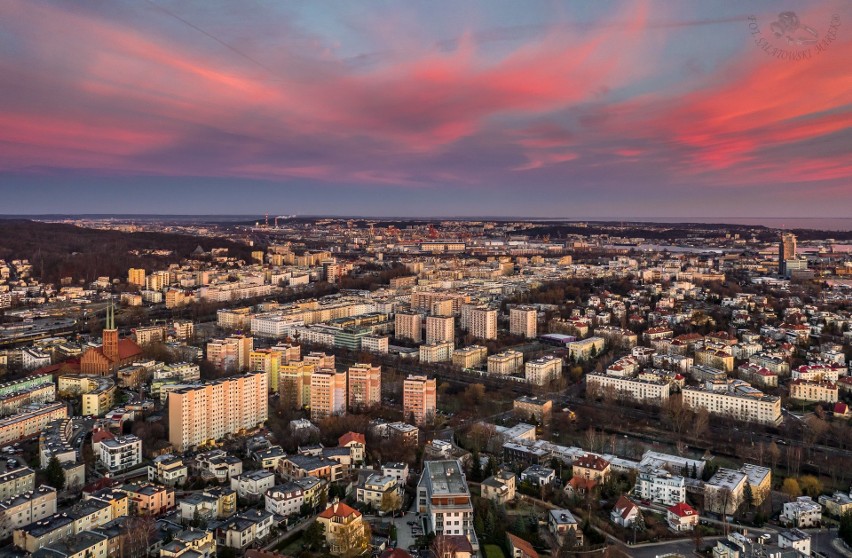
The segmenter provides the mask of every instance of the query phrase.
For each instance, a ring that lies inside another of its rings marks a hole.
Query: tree
[[[791,500],[801,495],[801,489],[799,484],[797,480],[792,477],[788,477],[783,481],[781,491]]]
[[[841,516],[839,524],[838,535],[847,545],[852,545],[852,511],[848,511]]]
[[[320,549],[325,541],[325,529],[323,525],[317,521],[315,521],[304,531],[303,538],[306,546],[312,549]]]
[[[774,441],[772,441],[769,446],[768,451],[768,456],[770,461],[771,467],[773,470],[776,468],[781,455],[780,449]]]
[[[470,471],[471,478],[474,482],[478,482],[482,480],[482,469],[481,465],[480,458],[478,451],[474,451],[472,454],[472,458],[471,473]]]
[[[402,500],[398,490],[394,490],[383,493],[380,505],[380,510],[386,513],[397,511],[402,507]]]
[[[804,475],[797,480],[803,493],[814,498],[823,492],[823,488],[821,481],[813,475]]]
[[[753,506],[754,500],[754,495],[750,483],[746,482],[744,487],[743,496],[744,502],[746,505],[747,509],[749,509]]]
[[[340,555],[344,558],[353,558],[362,555],[370,545],[371,533],[369,525],[363,521],[357,522],[353,521],[338,530],[335,537],[335,544],[341,551]]]
[[[61,491],[65,486],[65,475],[60,462],[56,456],[54,456],[49,459],[48,465],[45,469],[46,481],[50,486],[54,487],[57,491]]]

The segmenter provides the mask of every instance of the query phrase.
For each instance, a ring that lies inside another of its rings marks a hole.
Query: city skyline
[[[847,4],[754,1],[746,5],[625,2],[531,4],[466,2],[423,5],[374,2],[365,5],[260,5],[249,8],[227,4],[11,2],[3,4],[0,67],[8,78],[0,96],[0,191],[4,214],[269,214],[441,217],[481,216],[589,219],[676,219],[842,217],[852,202],[848,156],[852,100],[847,59],[852,52],[852,38],[843,27],[850,15]],[[772,37],[771,28],[784,10],[795,10],[801,24],[818,35],[815,44],[793,32],[791,52],[809,52],[799,60],[781,60],[766,48],[789,48]]]

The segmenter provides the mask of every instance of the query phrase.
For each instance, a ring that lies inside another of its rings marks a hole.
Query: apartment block
[[[468,328],[469,333],[475,338],[479,339],[490,340],[497,338],[497,323],[498,313],[497,309],[484,307],[477,307],[470,310]]]
[[[802,401],[836,403],[838,400],[838,388],[837,384],[826,381],[810,381],[799,379],[791,381],[789,386],[791,399]]]
[[[523,353],[512,350],[507,350],[487,357],[487,370],[488,374],[499,375],[506,375],[518,373],[523,369]]]
[[[348,407],[351,409],[364,409],[380,405],[381,403],[381,367],[363,363],[359,363],[352,366],[348,369]]]
[[[714,386],[696,387],[684,387],[682,391],[684,403],[694,409],[705,408],[711,415],[726,416],[746,422],[756,422],[764,424],[778,424],[781,420],[781,401],[779,397],[767,395],[744,382],[738,381],[729,381],[718,388]]]
[[[537,312],[534,308],[526,306],[518,306],[520,307],[511,308],[509,312],[509,318],[510,326],[509,330],[512,335],[519,335],[528,338],[535,338],[537,335]]]
[[[563,361],[560,357],[549,355],[525,363],[525,377],[530,383],[541,386],[546,385],[555,380],[560,378],[562,374]]]
[[[417,343],[423,341],[422,330],[422,315],[415,313],[396,313],[394,325],[395,329],[394,338],[408,340]]]
[[[453,342],[443,342],[445,343],[426,344],[419,346],[419,361],[426,363],[443,362],[451,360],[454,347]]]
[[[331,416],[345,414],[347,401],[347,372],[338,372],[332,369],[321,369],[314,372],[311,377],[310,405],[311,409],[311,420],[315,421]]]
[[[452,362],[454,366],[469,369],[480,367],[485,362],[487,355],[487,349],[479,345],[471,345],[471,346],[455,349],[452,354]]]
[[[454,327],[455,321],[454,317],[450,316],[426,316],[426,344],[449,343],[454,343],[455,331]]]
[[[670,382],[662,380],[612,376],[598,373],[591,373],[586,376],[587,388],[588,392],[595,397],[605,397],[611,395],[614,399],[623,398],[660,404],[670,397]]]
[[[221,340],[214,340],[207,343],[207,360],[217,366],[229,371],[247,370],[250,364],[250,356],[253,349],[253,337],[241,336],[234,336]]]
[[[425,376],[418,376],[410,375],[404,380],[403,393],[403,416],[406,421],[413,416],[415,424],[422,424],[434,417],[437,410],[437,383],[434,378],[430,379]]]
[[[169,441],[178,452],[183,452],[203,444],[209,441],[222,439],[225,435],[253,429],[266,422],[268,405],[267,396],[267,375],[262,372],[251,372],[243,375],[221,379],[198,386],[188,387],[171,392],[168,397]]]
[[[100,441],[96,446],[98,459],[109,472],[114,473],[131,469],[140,464],[142,460],[142,441],[136,435],[130,435],[105,439]]]
[[[466,537],[474,549],[478,549],[478,542],[474,530],[472,501],[461,463],[457,460],[444,460],[440,461],[426,461],[417,486],[416,507],[427,526],[425,530],[439,536],[456,535]]]

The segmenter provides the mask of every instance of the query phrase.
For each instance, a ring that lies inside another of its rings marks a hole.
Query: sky
[[[722,0],[558,2],[503,0],[357,1],[80,0],[76,1],[0,0],[0,214],[81,213],[374,215],[379,216],[519,216],[556,218],[647,217],[849,217],[852,201],[852,4],[844,0],[731,2]]]

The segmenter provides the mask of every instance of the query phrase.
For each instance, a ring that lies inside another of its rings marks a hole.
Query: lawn
[[[505,558],[505,555],[502,549],[498,546],[493,544],[489,544],[484,546],[484,552],[486,558]]]
[[[294,555],[305,546],[301,536],[301,534],[293,539],[286,538],[276,546],[275,551],[285,555]]]

